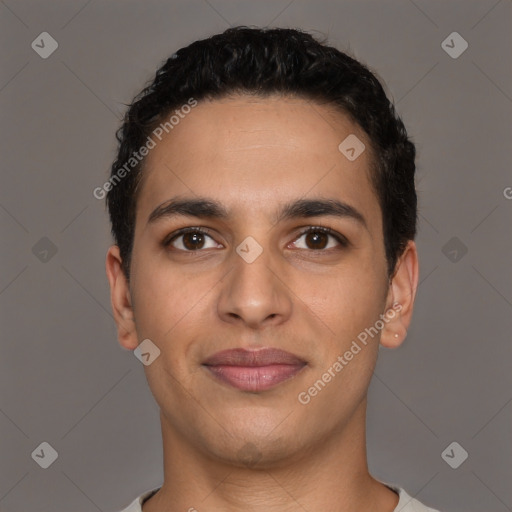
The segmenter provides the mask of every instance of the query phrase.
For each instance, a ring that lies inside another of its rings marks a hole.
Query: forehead
[[[137,221],[146,221],[152,210],[172,197],[183,196],[210,197],[223,204],[239,218],[248,212],[254,216],[273,216],[280,205],[301,198],[323,198],[339,199],[365,212],[370,221],[380,225],[380,212],[377,198],[370,183],[371,150],[365,132],[346,115],[332,108],[301,99],[276,97],[260,98],[240,96],[226,99],[201,102],[164,136],[150,152],[146,159],[143,179],[137,205]],[[365,150],[352,162],[338,148],[348,136],[355,137],[365,145]]]

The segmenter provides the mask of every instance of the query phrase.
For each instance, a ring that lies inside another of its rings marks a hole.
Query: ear
[[[382,346],[389,348],[396,348],[401,345],[407,335],[407,331],[412,318],[413,308],[418,284],[419,266],[417,251],[416,246],[414,241],[410,240],[401,256],[397,262],[394,273],[390,281],[388,295],[386,301],[386,316],[388,320],[381,334],[380,342]]]
[[[119,343],[126,349],[133,350],[138,347],[138,339],[136,331],[131,297],[128,282],[122,268],[122,260],[118,246],[115,245],[109,248],[106,258],[106,272],[110,287],[111,305],[114,315],[114,319],[116,323]]]

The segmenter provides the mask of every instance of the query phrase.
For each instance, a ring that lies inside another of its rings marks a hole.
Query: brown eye
[[[319,232],[311,232],[304,235],[306,236],[305,241],[308,248],[313,249],[324,249],[328,245],[329,237],[327,234]]]
[[[293,242],[296,247],[300,249],[313,250],[321,251],[327,249],[333,249],[343,247],[347,247],[349,244],[348,240],[342,235],[328,228],[320,227],[311,227],[306,230]],[[298,242],[303,238],[304,242]]]
[[[203,249],[218,248],[223,246],[219,245],[215,241],[205,230],[196,228],[185,228],[175,233],[162,242],[165,247],[171,247],[174,249],[189,252],[198,251]]]
[[[195,232],[196,233],[185,233],[182,237],[182,242],[184,247],[189,250],[201,249],[205,242],[204,238],[205,238],[203,234]]]

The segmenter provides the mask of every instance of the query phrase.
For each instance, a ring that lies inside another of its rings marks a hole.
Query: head
[[[120,343],[131,350],[148,338],[161,350],[161,356],[145,368],[150,386],[169,427],[204,451],[230,461],[249,442],[264,454],[261,463],[297,454],[348,422],[364,402],[380,343],[391,348],[402,342],[411,316],[417,284],[415,162],[415,148],[377,78],[362,63],[298,30],[235,28],[180,49],[159,68],[154,79],[131,103],[118,134],[119,150],[111,171],[107,200],[115,242],[106,259]],[[306,365],[296,376],[272,389],[254,394],[214,381],[203,364],[216,351],[239,348],[275,347],[296,354]],[[301,401],[296,398],[319,380],[326,381]],[[330,227],[331,233],[319,230],[304,234],[306,226]],[[183,234],[179,229],[201,226],[204,232]],[[295,412],[278,429],[284,410]],[[343,363],[338,358],[349,350],[354,355]]]

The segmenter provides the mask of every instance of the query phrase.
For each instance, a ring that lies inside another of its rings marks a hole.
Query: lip
[[[265,348],[254,350],[249,350],[238,348],[221,351],[208,358],[203,365],[214,377],[240,390],[245,391],[255,392],[268,390],[293,377],[306,366],[306,362],[293,354],[274,348]]]

